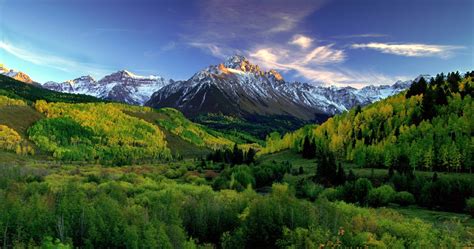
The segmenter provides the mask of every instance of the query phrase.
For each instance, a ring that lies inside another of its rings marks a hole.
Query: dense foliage
[[[165,135],[159,128],[141,119],[127,115],[122,110],[126,108],[133,108],[118,104],[93,103],[83,104],[49,103],[41,100],[36,102],[35,107],[38,111],[45,114],[48,118],[39,121],[28,130],[30,139],[37,144],[40,149],[51,152],[55,158],[71,161],[96,161],[107,164],[123,165],[169,158],[170,152],[166,145]]]
[[[288,148],[292,148],[298,151],[304,150],[304,139],[307,135],[318,144],[325,144],[339,161],[355,162],[359,167],[381,167],[394,168],[401,171],[428,170],[457,171],[471,171],[474,164],[474,144],[472,139],[474,114],[474,104],[472,100],[473,79],[474,73],[467,73],[462,77],[457,73],[451,73],[446,77],[442,74],[438,75],[427,83],[423,80],[414,84],[407,92],[407,96],[400,94],[378,102],[363,108],[357,108],[329,119],[320,126],[307,127],[281,137],[277,134],[273,134],[267,138],[267,147],[259,153],[269,153]]]
[[[108,168],[92,167],[38,168],[0,166],[0,244],[5,247],[15,247],[54,246],[58,248],[78,247],[91,248],[195,248],[206,245],[227,248],[313,248],[341,246],[346,247],[394,247],[423,248],[472,246],[472,229],[455,222],[446,223],[442,226],[434,226],[418,219],[409,219],[391,210],[359,208],[342,202],[329,203],[323,198],[314,203],[295,198],[287,185],[274,184],[269,195],[259,195],[250,189],[240,192],[231,190],[213,191],[210,187],[176,183],[163,177],[154,167],[136,167]]]
[[[276,182],[282,182],[284,175],[291,172],[291,164],[287,162],[285,163],[279,163],[273,162],[273,163],[253,165],[249,166],[245,165],[241,165],[234,167],[227,167],[217,176],[213,182],[213,186],[215,190],[226,189],[233,189],[241,191],[249,187],[257,189],[270,186]]]
[[[239,148],[237,144],[235,144],[232,150],[228,148],[224,149],[218,149],[209,154],[206,158],[208,161],[225,163],[233,165],[246,164],[250,164],[254,162],[256,154],[256,150],[251,147],[246,150],[242,148]]]
[[[12,151],[17,153],[21,155],[34,154],[34,150],[21,136],[17,131],[7,125],[3,124],[3,120],[0,120],[0,150]],[[12,107],[19,106],[23,107],[27,105],[23,100],[15,98],[9,98],[14,96],[9,97],[2,95],[1,96],[2,92],[0,92],[0,108],[7,108]]]
[[[159,119],[156,119],[156,122],[165,129],[185,140],[199,146],[203,146],[214,149],[230,147],[234,144],[234,142],[224,137],[224,134],[211,134],[202,126],[198,124],[192,122],[185,118],[183,114],[175,109],[169,108],[163,108],[156,111],[164,116]]]
[[[273,132],[284,133],[296,130],[307,123],[307,122],[298,119],[290,116],[270,116],[270,117],[255,115],[244,118],[235,117],[218,114],[208,113],[210,114],[201,115],[194,119],[195,122],[203,124],[210,128],[240,137],[248,143],[258,143],[262,140],[269,134]],[[322,116],[319,121],[323,121],[327,119],[327,116]]]
[[[23,100],[19,99],[10,98],[6,96],[0,94],[0,107],[7,106],[26,106],[26,104]]]
[[[453,248],[474,246],[474,228],[458,218],[441,222],[404,216],[386,206],[404,210],[411,208],[424,212],[428,209],[474,213],[474,185],[470,174],[464,173],[432,173],[419,171],[438,170],[464,172],[472,170],[472,124],[474,107],[471,101],[473,72],[462,76],[452,72],[446,77],[439,75],[429,83],[422,80],[414,84],[407,92],[363,108],[358,108],[330,119],[322,125],[309,125],[281,137],[279,132],[268,133],[266,146],[261,149],[254,137],[237,129],[249,127],[238,122],[233,126],[230,117],[215,116],[205,121],[219,122],[225,119],[225,134],[191,122],[175,109],[156,109],[112,103],[49,103],[43,100],[36,101],[34,106],[38,112],[26,105],[40,94],[35,89],[17,94],[0,89],[0,107],[21,110],[29,109],[40,116],[21,125],[28,128],[28,136],[42,151],[46,151],[64,162],[37,160],[37,156],[20,156],[0,151],[0,248],[313,248]],[[21,137],[26,131],[13,126],[0,125],[0,149],[31,155],[27,139]],[[212,152],[205,158],[171,160],[169,141],[180,139],[175,145],[198,147]],[[285,154],[279,162],[267,154],[290,148],[299,153]],[[64,102],[82,102],[86,99],[64,95]],[[371,171],[370,176],[355,175],[353,170]],[[384,167],[385,174],[374,176],[377,167]],[[6,154],[7,158],[21,158],[20,164],[2,158]],[[61,101],[62,94],[44,97]],[[108,167],[104,165],[134,165],[139,166]],[[259,133],[272,126],[269,122]],[[284,119],[275,121],[275,129],[280,122]]]
[[[4,125],[0,125],[0,149],[11,151],[15,151],[16,150],[18,146],[20,146],[22,139],[20,135],[14,130]]]

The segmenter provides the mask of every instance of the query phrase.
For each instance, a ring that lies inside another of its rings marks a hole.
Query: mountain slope
[[[170,82],[159,76],[138,76],[126,70],[122,70],[106,76],[100,80],[98,82],[90,76],[83,76],[76,79],[58,83],[50,81],[43,84],[43,87],[56,91],[70,93],[91,95],[92,96],[104,99],[137,105],[142,105],[147,101],[148,101],[152,93],[157,91]]]
[[[63,93],[46,89],[34,84],[28,84],[0,74],[0,91],[3,95],[19,97],[29,101],[34,101],[42,99],[51,102],[66,102],[70,103],[87,102],[100,102],[104,100],[102,100],[91,96],[78,94],[73,94]]]
[[[208,67],[196,74],[186,81],[176,81],[164,87],[152,95],[146,105],[158,108],[163,107],[174,107],[190,117],[194,117],[204,113],[219,113],[243,117],[259,115],[264,116],[278,115],[295,117],[304,120],[314,120],[323,115],[333,115],[348,110],[357,105],[365,105],[400,92],[410,86],[411,82],[399,82],[392,86],[370,86],[360,89],[348,87],[343,88],[314,86],[309,84],[296,82],[290,83],[285,81],[279,73],[273,70],[263,71],[256,65],[251,64],[247,59],[241,56],[232,56],[225,63]]]
[[[474,72],[469,72],[462,76],[458,72],[448,74],[447,78],[442,74],[438,75],[428,83],[423,80],[414,83],[406,93],[402,93],[377,102],[362,108],[355,108],[343,114],[334,116],[320,125],[308,126],[299,130],[281,137],[277,135],[269,137],[266,148],[260,151],[261,155],[289,148],[299,151],[303,150],[305,137],[313,140],[317,151],[328,150],[333,153],[339,160],[354,163],[361,167],[384,167],[396,169],[400,171],[421,170],[463,171],[470,172],[474,164],[473,143],[472,136],[473,132],[474,108],[472,97],[474,86]]]

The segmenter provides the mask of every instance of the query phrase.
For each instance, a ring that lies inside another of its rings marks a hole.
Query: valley
[[[474,0],[404,0],[388,1],[366,0],[350,1],[340,0],[109,0],[0,0],[0,249],[388,249],[474,249],[474,39],[473,20]]]
[[[472,106],[473,72],[441,74],[427,81],[421,78],[404,91],[386,99],[330,117],[322,124],[286,122],[284,118],[267,117],[267,126],[255,124],[241,117],[216,114],[189,119],[177,109],[135,106],[89,96],[58,92],[27,84],[5,76],[0,76],[0,176],[0,230],[4,232],[0,240],[7,247],[39,246],[57,248],[86,247],[108,247],[221,248],[313,248],[316,244],[325,246],[425,248],[473,246],[474,176],[472,172]],[[278,125],[272,126],[272,118],[290,128],[276,132]]]

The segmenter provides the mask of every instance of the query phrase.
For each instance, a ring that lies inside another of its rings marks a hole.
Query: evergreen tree
[[[422,76],[418,82],[413,82],[406,94],[406,98],[410,98],[411,96],[415,96],[421,94],[422,94],[426,91],[427,87],[427,83],[425,79]]]
[[[305,136],[303,144],[302,154],[303,158],[310,159],[316,158],[315,157],[316,151],[315,144],[309,136]]]
[[[422,103],[422,118],[425,120],[431,120],[435,115],[435,111],[434,100],[433,91],[429,89],[427,89],[424,94],[423,96]]]
[[[458,84],[461,80],[461,76],[459,72],[457,71],[455,72],[449,73],[447,77],[447,80],[450,91],[453,93],[459,92],[459,84]]]
[[[345,184],[346,180],[346,176],[344,170],[344,169],[341,163],[339,163],[338,166],[335,182],[336,185],[341,185]]]
[[[317,168],[316,177],[321,183],[326,184],[335,184],[337,175],[337,166],[336,164],[334,155],[327,149],[321,148],[318,153],[317,156]]]
[[[237,144],[235,144],[233,150],[233,156],[231,160],[233,165],[238,164],[242,164],[244,160],[243,152],[242,150],[238,148]]]
[[[356,115],[362,112],[362,109],[360,105],[357,105],[355,108],[355,115]]]
[[[350,169],[347,177],[347,181],[350,182],[354,182],[356,179],[356,177],[352,169]]]
[[[246,155],[245,162],[246,164],[250,164],[254,162],[255,160],[256,151],[252,148],[250,148],[247,153]]]

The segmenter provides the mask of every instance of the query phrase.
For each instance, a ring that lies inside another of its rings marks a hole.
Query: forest
[[[0,178],[0,248],[464,248],[474,247],[474,237],[473,110],[472,95],[474,72],[462,74],[454,72],[413,83],[410,89],[387,99],[334,116],[321,124],[310,124],[285,134],[268,131],[264,142],[259,133],[249,133],[243,127],[250,127],[243,121],[221,116],[209,117],[210,126],[194,123],[177,110],[169,108],[159,109],[98,101],[73,95],[38,95],[41,91],[30,85],[17,93],[10,88],[22,83],[0,78]]]
[[[260,154],[270,153],[286,149],[292,149],[299,151],[325,149],[331,152],[338,161],[353,163],[360,167],[381,168],[388,168],[411,171],[420,170],[431,171],[472,172],[474,161],[472,134],[473,134],[474,106],[472,100],[473,82],[474,72],[469,72],[462,76],[457,72],[446,75],[439,74],[428,82],[423,79],[413,84],[405,94],[400,94],[378,102],[363,108],[357,107],[341,115],[336,115],[320,125],[311,125],[291,133],[286,134],[282,137],[276,133],[270,134],[267,138],[267,147],[261,150]]]

